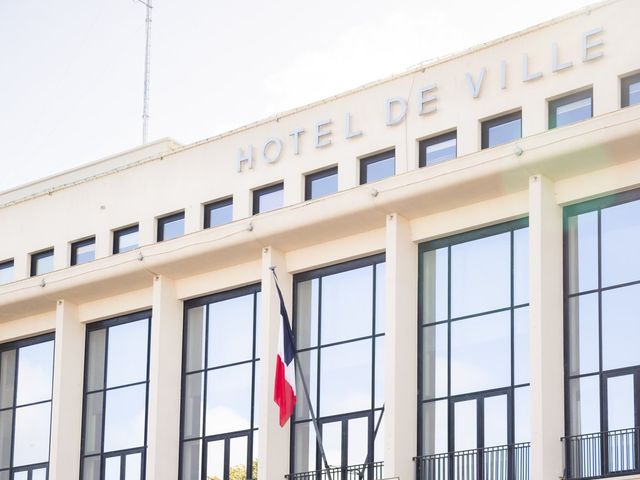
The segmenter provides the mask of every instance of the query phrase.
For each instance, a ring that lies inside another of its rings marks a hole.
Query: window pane
[[[385,346],[384,337],[379,337],[375,339],[375,367],[374,404],[375,408],[381,408],[384,404],[384,384]]]
[[[337,192],[338,188],[338,174],[336,168],[335,173],[323,176],[318,175],[317,177],[311,179],[309,183],[310,192],[307,193],[307,199],[313,199],[325,196]]]
[[[426,166],[433,165],[449,160],[454,159],[456,155],[457,142],[456,137],[436,143],[433,143],[426,146],[425,159],[426,157]]]
[[[321,363],[320,417],[363,410],[371,408],[371,380],[372,356],[370,339],[321,349]]]
[[[507,423],[507,395],[486,397],[484,401],[484,447],[500,446],[508,444]]]
[[[76,244],[72,247],[75,251],[75,264],[80,264],[85,263],[91,261],[95,259],[95,240],[90,243],[86,244]]]
[[[132,228],[127,228],[120,231],[114,232],[115,240],[114,240],[117,245],[117,250],[113,253],[122,253],[138,248],[139,244],[139,230],[137,226]]]
[[[253,193],[258,195],[258,209],[256,213],[262,213],[270,211],[276,209],[281,208],[284,204],[284,193],[283,186],[280,186],[280,188],[276,190],[264,192],[262,191],[257,191]]]
[[[141,456],[140,452],[135,454],[127,455],[125,462],[125,480],[141,480]]]
[[[556,127],[559,127],[579,121],[591,118],[591,97],[582,99],[563,105],[558,106],[555,111]]]
[[[635,412],[634,403],[635,399],[634,392],[634,377],[632,373],[628,375],[607,378],[607,419],[608,423],[607,428],[608,431],[632,428],[635,426]]]
[[[425,399],[448,396],[448,375],[447,371],[448,359],[448,324],[440,324],[435,326],[423,327],[423,359],[424,363],[423,370],[423,395]]]
[[[105,474],[104,476],[105,480],[120,480],[120,461],[121,461],[119,456],[115,457],[110,457],[105,459]]]
[[[322,425],[322,435],[323,445],[328,463],[333,466],[340,466],[342,463],[341,457],[342,449],[342,427],[341,422],[333,422],[331,423],[326,423]]]
[[[34,271],[32,271],[32,275],[39,275],[47,273],[53,271],[53,265],[54,255],[52,250],[47,252],[34,255],[35,259]]]
[[[501,312],[451,323],[451,384],[452,394],[458,394],[508,386],[511,382],[510,329],[510,312]]]
[[[309,393],[315,413],[317,414],[317,407],[316,403],[317,395],[317,350],[298,352],[299,365],[296,369],[296,383],[298,394],[296,400],[295,411],[296,419],[309,419],[310,415],[307,398],[304,394],[299,393],[303,392],[302,381],[300,377],[300,371],[303,374],[309,389]]]
[[[380,263],[375,266],[376,270],[376,277],[375,300],[376,304],[375,307],[375,333],[384,333],[384,324],[386,312],[386,293],[385,291],[386,263]]]
[[[14,261],[7,262],[0,263],[0,285],[8,283],[14,280]]]
[[[104,388],[104,373],[105,351],[106,329],[98,329],[90,332],[88,342],[87,377],[87,391],[91,391]]]
[[[521,305],[529,302],[529,228],[524,228],[513,231],[514,250],[513,252],[514,262],[514,305]]]
[[[574,293],[586,291],[594,289],[598,287],[598,212],[590,212],[569,218],[568,233],[569,251],[568,249],[569,281],[570,293]]]
[[[392,176],[395,174],[395,154],[392,154],[391,156],[366,164],[366,183],[368,183]],[[366,162],[366,159],[361,160]]]
[[[84,454],[92,454],[101,452],[102,431],[103,409],[103,392],[97,392],[87,395],[85,400],[84,439]]]
[[[235,476],[245,479],[246,478],[246,471],[248,451],[248,440],[246,436],[231,438],[229,444],[229,458],[230,474],[235,472]]]
[[[236,431],[250,428],[251,412],[251,398],[252,364],[247,364],[208,371],[207,376],[206,423],[206,435]]]
[[[49,458],[49,446],[51,411],[51,402],[18,408],[15,411],[15,432],[13,458],[13,462],[14,466],[19,466],[47,462]]]
[[[530,357],[529,318],[529,307],[514,309],[514,380],[515,384],[520,384],[529,383],[530,379],[529,372]]]
[[[435,402],[428,402],[423,405],[423,454],[426,455],[448,452],[448,413],[447,400],[442,400]]]
[[[85,458],[83,467],[83,471],[82,480],[100,480],[100,459],[99,456]]]
[[[7,408],[13,406],[14,398],[15,368],[16,350],[3,351],[0,357],[0,408]]]
[[[318,327],[318,295],[319,279],[308,280],[297,284],[296,315],[296,329],[295,333],[297,345],[299,349],[317,345]]]
[[[232,202],[228,201],[224,201],[214,204],[210,205],[206,207],[206,211],[208,216],[206,223],[209,228],[232,222],[233,206]]]
[[[109,328],[108,349],[107,386],[111,387],[145,381],[147,377],[147,363],[148,331],[149,323],[148,318],[115,326]]]
[[[144,446],[146,403],[146,384],[107,391],[105,419],[104,452],[116,451],[131,448]]]
[[[348,465],[354,465],[363,464],[368,457],[369,422],[369,418],[364,417],[353,419],[348,421],[348,444],[347,459]]]
[[[640,243],[640,201],[634,201],[601,210],[602,264],[602,279],[603,287],[640,280],[640,255],[638,255],[638,247]]]
[[[360,268],[322,277],[322,315],[321,319],[322,343],[324,344],[371,335],[373,328],[373,314],[372,310],[373,292],[373,266]]]
[[[511,301],[510,234],[506,233],[451,246],[451,306],[453,318],[489,311],[510,306]]]
[[[510,121],[493,126],[488,129],[487,147],[491,147],[503,144],[521,138],[521,119],[515,119]]]
[[[46,469],[44,468],[40,468],[32,470],[32,475],[31,480],[46,480]]]
[[[211,367],[228,364],[251,359],[253,354],[253,326],[254,296],[252,294],[213,303],[209,305],[209,329],[208,352],[208,366]]]
[[[598,293],[583,295],[569,299],[569,354],[570,374],[572,375],[596,372],[599,368],[599,333],[598,310]]]
[[[636,82],[629,85],[629,105],[634,105],[640,103],[640,81]]]
[[[578,435],[597,432],[600,432],[600,413],[599,390],[599,380],[597,375],[570,380],[570,400],[569,398],[570,406],[569,410],[570,416],[570,435]]]
[[[224,474],[224,441],[212,441],[207,443],[207,453],[206,462],[207,460],[206,471],[207,479],[214,479],[218,478],[222,480],[226,478]]]
[[[640,323],[637,318],[640,310],[640,284],[627,287],[619,288],[602,292],[602,341],[603,369],[610,369],[640,364],[640,351],[637,340],[640,336]]]
[[[531,439],[531,428],[530,405],[530,387],[522,387],[514,390],[514,399],[515,409],[514,416],[515,438],[515,443],[529,442]]]
[[[448,319],[448,248],[440,248],[440,249],[428,251],[424,253],[424,273],[423,277],[424,287],[423,299],[424,311],[423,315],[425,323],[431,323]]]
[[[171,219],[166,218],[158,220],[158,227],[161,231],[158,240],[168,240],[182,236],[184,233],[184,214],[180,214],[180,216],[171,216]]]
[[[205,324],[206,306],[199,306],[188,310],[187,317],[187,340],[186,363],[186,372],[203,369],[204,367],[205,333]]]
[[[182,472],[182,480],[201,480],[200,472],[201,458],[201,441],[191,441],[183,443]]]
[[[0,411],[0,468],[6,468],[10,467],[11,448],[11,444],[13,420],[13,410]]]
[[[52,391],[53,363],[53,352],[54,348],[53,341],[49,341],[25,347],[19,348],[18,361],[17,405],[22,405],[51,399]]]
[[[461,401],[454,403],[454,417],[455,421],[454,434],[455,443],[454,447],[455,451],[460,451],[474,449],[477,447],[477,400],[473,399],[473,400]]]
[[[184,412],[183,435],[185,439],[199,437],[202,435],[203,410],[204,373],[194,373],[186,376],[185,382],[184,405]]]
[[[294,472],[307,472],[316,469],[316,437],[312,422],[297,423],[295,426]]]

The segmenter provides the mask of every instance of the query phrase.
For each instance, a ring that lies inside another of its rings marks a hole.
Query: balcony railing
[[[562,439],[565,450],[565,475],[567,479],[586,479],[608,477],[640,472],[639,462],[640,456],[639,445],[640,431],[637,427],[627,429],[570,436]]]
[[[461,451],[416,457],[417,480],[530,480],[529,443],[516,444]]]
[[[286,478],[290,480],[379,480],[383,478],[383,462],[375,462],[359,465],[351,465],[344,467],[332,467],[325,469],[313,471],[286,475]]]

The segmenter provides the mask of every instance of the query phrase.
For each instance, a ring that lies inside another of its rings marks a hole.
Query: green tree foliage
[[[250,480],[258,478],[258,466],[257,461],[254,461],[253,466],[252,478],[247,476],[246,467],[245,465],[238,465],[230,467],[229,474],[229,480]],[[216,476],[209,476],[207,480],[224,480]]]

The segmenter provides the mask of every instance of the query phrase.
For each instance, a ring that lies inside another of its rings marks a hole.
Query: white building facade
[[[498,480],[622,478],[640,480],[640,252],[640,3],[634,0],[611,0],[404,73],[185,147],[166,139],[0,194],[0,224],[5,232],[0,243],[0,480],[122,480],[307,479]],[[272,268],[278,277],[292,322],[298,357],[297,407],[293,418],[281,429],[273,393],[280,315]],[[320,449],[312,419],[315,415],[323,440]],[[304,395],[301,375],[308,384],[310,403]]]

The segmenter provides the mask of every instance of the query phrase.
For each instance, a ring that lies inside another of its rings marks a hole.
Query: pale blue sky
[[[152,43],[152,70],[150,140],[170,136],[182,143],[190,143],[403,70],[415,64],[525,28],[594,2],[590,0],[539,0],[535,2],[506,0],[393,0],[274,1],[154,0]],[[135,0],[0,0],[0,191],[140,145],[141,133],[145,7]]]

